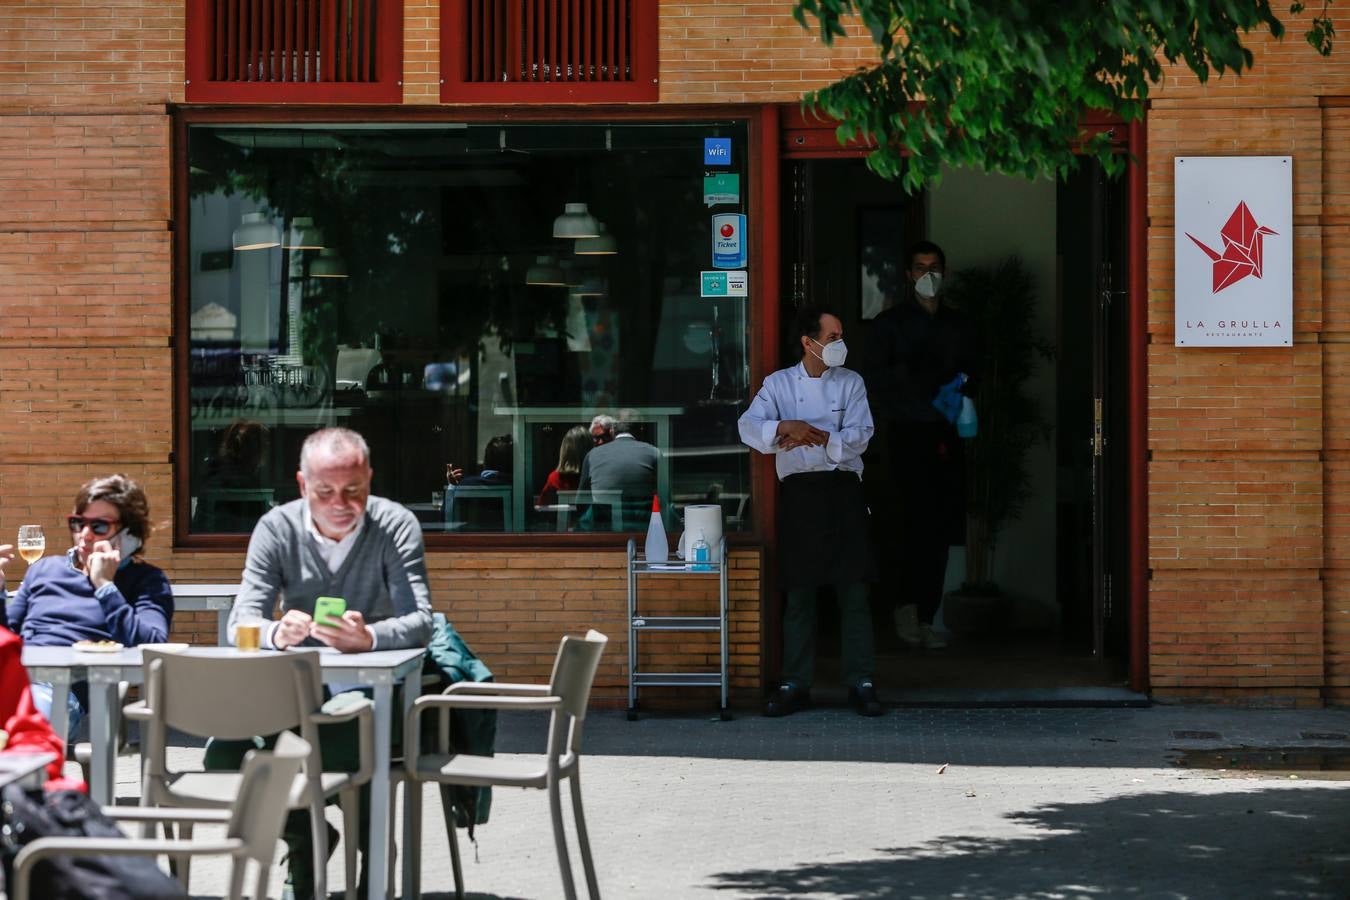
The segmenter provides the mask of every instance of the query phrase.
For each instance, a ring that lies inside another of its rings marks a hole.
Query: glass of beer
[[[260,650],[261,640],[262,620],[255,620],[240,622],[236,627],[236,645],[239,650],[251,652]]]
[[[40,525],[24,525],[19,527],[18,536],[18,552],[28,565],[34,563],[44,555],[45,549],[45,536]]]

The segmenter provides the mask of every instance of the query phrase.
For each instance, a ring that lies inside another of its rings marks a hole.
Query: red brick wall
[[[1154,691],[1163,698],[1282,703],[1350,702],[1350,414],[1350,144],[1350,110],[1322,108],[1320,97],[1350,96],[1350,50],[1324,62],[1298,40],[1296,25],[1285,43],[1255,38],[1256,72],[1201,85],[1185,71],[1171,70],[1149,113],[1149,250],[1150,656]],[[0,529],[35,520],[56,528],[77,483],[95,473],[123,469],[147,481],[160,530],[150,555],[181,580],[218,581],[237,578],[242,554],[176,551],[167,546],[171,532],[171,249],[168,111],[183,95],[183,4],[149,0],[32,0],[0,4],[0,280]],[[1182,154],[1285,153],[1295,156],[1296,346],[1290,350],[1177,350],[1172,347],[1172,156]],[[430,560],[435,598],[505,677],[539,677],[563,631],[599,626],[616,639],[602,671],[601,697],[618,701],[626,658],[622,555],[618,553],[435,553]],[[789,2],[661,2],[661,103],[786,103],[869,60],[873,51],[856,35],[828,51],[792,21]],[[437,0],[405,0],[403,101],[434,105],[439,95],[439,13]],[[758,551],[736,553],[733,576],[733,680],[744,694],[755,689],[759,666],[760,578]],[[709,661],[707,639],[653,637],[650,664],[679,668]],[[215,621],[202,614],[178,618],[176,633],[211,638]],[[676,608],[710,602],[685,585],[662,594]]]
[[[1350,110],[1324,109],[1322,98],[1350,95],[1350,56],[1342,52],[1324,61],[1302,42],[1295,22],[1286,41],[1252,40],[1258,67],[1246,77],[1217,79],[1203,86],[1185,71],[1172,70],[1149,115],[1149,433],[1150,667],[1155,697],[1301,705],[1350,702],[1350,607],[1344,546],[1347,442],[1342,401],[1350,387],[1350,368],[1345,365],[1350,332],[1344,288],[1350,205]],[[1177,349],[1173,347],[1173,156],[1186,155],[1290,155],[1294,158],[1295,344],[1291,349]]]

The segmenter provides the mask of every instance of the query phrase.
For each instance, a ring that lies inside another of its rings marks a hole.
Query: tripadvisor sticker
[[[724,174],[708,175],[704,177],[703,192],[703,201],[708,207],[724,204],[740,204],[739,174],[730,173]]]

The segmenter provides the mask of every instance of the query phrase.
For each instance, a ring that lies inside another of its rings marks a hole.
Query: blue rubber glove
[[[962,402],[961,386],[965,383],[967,377],[963,372],[959,374],[940,388],[932,403],[948,422],[954,424],[961,410]]]

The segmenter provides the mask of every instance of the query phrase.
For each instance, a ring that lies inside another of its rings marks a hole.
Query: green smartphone
[[[346,610],[345,599],[337,597],[325,597],[316,598],[314,610],[314,619],[318,624],[328,626],[339,626],[341,617]]]

